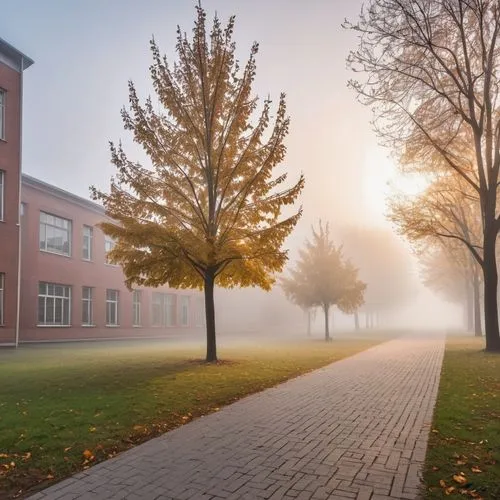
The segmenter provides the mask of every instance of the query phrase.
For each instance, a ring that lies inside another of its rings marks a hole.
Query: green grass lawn
[[[431,499],[460,497],[465,498],[500,499],[500,355],[487,354],[483,352],[484,343],[481,339],[459,338],[448,338],[446,349],[436,410],[428,448],[424,478],[426,486],[426,498]]]
[[[0,350],[0,499],[26,495],[27,491],[33,492],[77,471],[110,457],[134,445],[185,423],[194,418],[214,411],[242,397],[363,350],[380,342],[384,338],[336,340],[329,344],[316,340],[285,342],[258,346],[247,343],[220,350],[220,357],[226,361],[213,366],[195,360],[204,354],[200,346],[162,341],[111,343],[67,344],[22,347],[17,350]]]

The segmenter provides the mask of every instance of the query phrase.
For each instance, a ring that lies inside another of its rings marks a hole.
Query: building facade
[[[21,290],[20,313],[20,342],[36,342],[43,341],[150,337],[183,334],[201,329],[204,324],[204,302],[201,292],[189,290],[176,290],[165,287],[156,289],[146,288],[128,290],[124,283],[125,279],[121,267],[107,263],[106,253],[113,248],[113,242],[96,226],[107,218],[101,206],[29,176],[22,175],[21,233]]]
[[[0,38],[0,344],[16,344],[18,335],[19,263],[19,222],[20,200],[22,125],[22,103],[23,71],[33,64],[32,60]]]

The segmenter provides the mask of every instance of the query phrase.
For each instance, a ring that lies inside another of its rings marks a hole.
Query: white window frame
[[[82,289],[82,326],[94,326],[93,317],[93,307],[94,289],[93,287],[83,286]],[[84,321],[84,313],[86,311],[88,321]]]
[[[0,88],[0,140],[5,140],[5,120],[6,100],[6,91]]]
[[[5,273],[0,273],[0,326],[3,326],[4,324],[5,319],[4,314],[5,310],[4,306],[5,292]]]
[[[39,282],[38,297],[37,326],[42,327],[71,327],[71,286],[62,284],[45,282]],[[49,300],[52,300],[53,316],[54,320],[51,322],[47,322],[47,304]],[[61,304],[62,311],[61,312],[61,322],[55,322],[56,312],[56,307],[58,303]],[[43,321],[40,321],[40,299],[43,298],[44,308]],[[63,287],[63,295],[56,295],[55,291],[55,287]],[[68,312],[67,318],[64,317],[64,303],[67,302]],[[45,292],[41,294],[40,290],[42,286],[45,286]],[[49,293],[49,287],[54,287],[54,293]]]
[[[1,170],[0,171],[0,221],[4,221],[4,217],[5,197],[5,171]]]
[[[141,310],[142,294],[141,290],[133,290],[132,295],[133,310],[133,314],[132,323],[135,328],[141,326]]]
[[[88,225],[83,225],[82,232],[82,259],[86,261],[92,261],[93,255],[93,227]],[[87,247],[85,247],[85,243],[88,239]],[[87,255],[84,253],[87,248]]]
[[[113,289],[106,289],[106,327],[119,327],[119,290]],[[115,322],[113,323],[109,321],[111,316],[111,308],[114,308]],[[116,294],[113,299],[109,298],[109,292],[113,292]]]
[[[39,219],[39,247],[40,251],[64,256],[71,257],[72,249],[72,221],[63,217],[58,216],[44,211],[40,211]],[[67,232],[68,244],[68,252],[60,251],[56,249],[50,248],[48,250],[47,243],[47,227],[50,227]],[[62,221],[62,223],[67,223],[67,227],[63,227],[55,223],[53,224],[42,220],[43,216],[54,218],[54,222],[55,220]],[[45,233],[44,238],[44,248],[41,247],[42,239],[42,231],[46,232]]]

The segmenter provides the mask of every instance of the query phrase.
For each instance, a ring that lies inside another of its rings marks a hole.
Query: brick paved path
[[[31,499],[124,499],[151,500],[156,499],[233,500],[256,499],[341,499],[378,500],[418,498],[420,469],[425,456],[427,438],[437,391],[444,347],[443,337],[429,337],[421,339],[403,338],[388,342],[314,372],[242,400],[214,414],[197,420],[126,452],[37,494]]]

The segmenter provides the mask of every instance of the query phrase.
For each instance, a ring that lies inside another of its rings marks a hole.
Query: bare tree
[[[403,160],[402,168],[422,173],[433,168],[433,158],[440,157],[448,169],[460,175],[478,195],[481,212],[481,225],[482,255],[476,252],[475,257],[483,270],[486,346],[486,351],[500,351],[497,296],[498,276],[496,261],[496,240],[500,225],[497,207],[497,189],[499,182],[500,156],[500,56],[499,42],[500,26],[500,3],[496,0],[371,0],[356,24],[346,22],[344,26],[359,33],[359,47],[347,58],[351,68],[368,75],[363,82],[352,81],[351,86],[357,91],[361,101],[374,109],[376,129],[380,136]],[[475,155],[474,161],[464,165],[461,155],[464,134],[471,137],[471,147]]]

